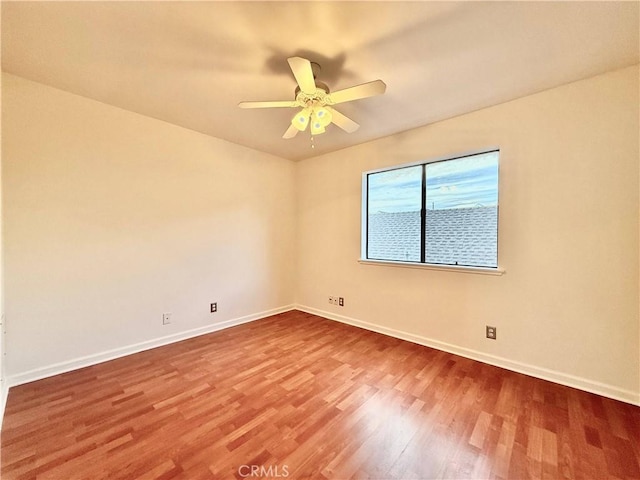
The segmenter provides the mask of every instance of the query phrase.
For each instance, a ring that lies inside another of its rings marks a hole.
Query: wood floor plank
[[[307,314],[294,311],[17,387],[10,391],[0,442],[2,479],[96,480],[101,479],[174,479],[195,480],[264,478],[287,478],[358,479],[494,478],[506,480],[532,478],[575,479],[640,478],[640,408]]]

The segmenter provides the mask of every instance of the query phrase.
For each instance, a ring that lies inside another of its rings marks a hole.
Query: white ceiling
[[[639,62],[639,2],[137,2],[2,2],[2,69],[45,84],[295,161],[427,124]],[[242,110],[237,107],[239,101],[293,99],[295,82],[285,59],[298,54],[322,65],[319,76],[333,91],[380,78],[387,84],[387,94],[340,105],[336,108],[362,125],[359,131],[350,135],[333,126],[315,140],[316,148],[312,151],[308,132],[288,141],[280,138],[289,125],[293,109]]]

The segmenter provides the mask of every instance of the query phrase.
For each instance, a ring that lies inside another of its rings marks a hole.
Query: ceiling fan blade
[[[291,124],[284,134],[282,138],[287,139],[288,139],[292,138],[296,136],[299,130],[295,127],[292,125]]]
[[[330,111],[332,118],[332,122],[340,128],[349,133],[355,132],[360,126],[359,124],[342,114],[334,109],[330,107],[326,106],[325,108]]]
[[[239,107],[248,109],[251,108],[263,108],[286,107],[295,107],[299,105],[294,101],[265,101],[263,102],[242,102],[238,104]]]
[[[342,103],[368,97],[379,95],[384,93],[386,89],[386,84],[381,80],[376,80],[371,82],[366,83],[334,92],[330,92],[329,96],[333,104]]]
[[[316,86],[310,60],[299,57],[288,57],[288,62],[295,78],[302,92],[311,95],[316,93]]]

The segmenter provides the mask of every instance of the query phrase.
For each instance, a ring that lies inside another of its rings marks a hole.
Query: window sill
[[[445,271],[461,273],[467,273],[487,275],[500,276],[504,274],[505,270],[501,268],[477,267],[448,265],[428,264],[409,262],[379,260],[363,259],[359,259],[358,262],[365,265],[377,265],[398,267],[424,269]]]

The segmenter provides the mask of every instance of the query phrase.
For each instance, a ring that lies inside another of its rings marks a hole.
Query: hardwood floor
[[[3,479],[137,479],[316,478],[320,479],[533,478],[640,478],[640,408],[295,311],[10,389],[1,439],[1,473]]]

